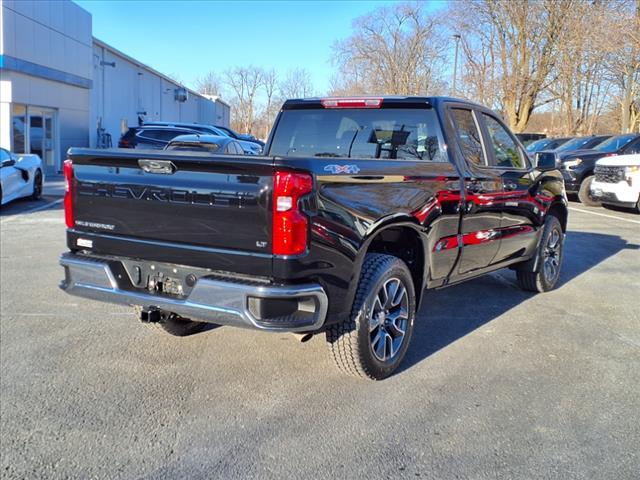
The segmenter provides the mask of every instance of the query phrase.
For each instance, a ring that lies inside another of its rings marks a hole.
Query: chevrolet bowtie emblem
[[[143,159],[139,159],[138,162],[139,166],[147,173],[162,174],[173,174],[177,169],[175,165],[170,161],[157,160]]]

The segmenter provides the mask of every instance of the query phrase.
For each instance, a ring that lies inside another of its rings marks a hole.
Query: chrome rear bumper
[[[105,302],[128,305],[137,305],[145,307],[153,307],[193,319],[211,323],[272,331],[304,332],[318,330],[324,323],[328,306],[328,300],[322,286],[314,284],[279,286],[239,283],[204,277],[199,278],[188,296],[180,298],[154,294],[141,289],[134,289],[130,287],[129,279],[116,276],[106,260],[65,253],[60,257],[60,264],[65,268],[65,278],[60,285],[61,289],[72,295]],[[299,305],[295,312],[280,317],[268,318],[260,318],[260,309],[255,307],[260,301],[289,300]]]

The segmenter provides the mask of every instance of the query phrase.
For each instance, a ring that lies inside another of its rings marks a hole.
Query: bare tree
[[[467,36],[461,37],[461,44],[462,54],[466,63],[461,73],[461,80],[457,87],[458,93],[465,97],[470,98],[482,104],[498,109],[502,109],[502,100],[500,92],[500,80],[497,73],[496,53],[494,48],[495,42],[495,32],[487,32],[487,37],[475,42],[471,41]]]
[[[254,66],[247,67],[239,67],[229,70],[225,73],[225,82],[235,95],[231,102],[234,112],[234,123],[242,131],[248,133],[252,132],[257,109],[258,109],[257,100],[258,91],[263,82],[263,78],[264,74],[262,69]]]
[[[279,94],[284,99],[312,97],[314,90],[311,75],[305,68],[297,68],[288,71],[286,75],[279,85]]]
[[[445,45],[436,28],[437,20],[426,15],[422,3],[405,3],[379,9],[354,21],[354,33],[349,38],[336,42],[333,47],[335,63],[338,68],[338,76],[334,78],[332,93],[373,93],[419,95],[427,92],[434,93],[442,84],[439,77],[445,63],[444,56]]]
[[[622,132],[640,131],[640,0],[633,0],[625,2],[619,2],[613,13],[613,20],[615,27],[610,33],[608,40],[610,54],[607,66],[616,89],[614,96],[620,110],[620,127]]]
[[[475,77],[479,81],[481,89],[498,91],[491,95],[496,97],[511,128],[518,133],[524,130],[534,109],[555,99],[544,95],[553,79],[554,67],[558,57],[558,48],[563,38],[565,21],[577,0],[459,0],[451,3],[450,12],[455,29],[463,33],[463,49],[466,59],[466,69],[480,69]],[[490,72],[488,85],[481,81],[485,72]],[[480,50],[482,57],[477,56]]]
[[[558,55],[554,70],[555,81],[549,87],[550,95],[558,99],[560,104],[560,114],[563,119],[561,133],[566,135],[585,134],[592,134],[596,126],[596,122],[607,102],[612,85],[607,76],[606,64],[608,53],[606,38],[612,25],[612,13],[618,6],[613,2],[593,2],[586,0],[578,0],[564,18],[563,39],[558,49]]]
[[[278,84],[278,79],[276,70],[272,69],[263,73],[263,85],[266,101],[264,116],[264,138],[267,139],[275,114],[276,100],[275,96],[277,92]]]
[[[219,78],[215,72],[211,71],[196,80],[195,85],[198,92],[203,94],[215,96],[216,95],[220,95],[221,91],[221,82]]]

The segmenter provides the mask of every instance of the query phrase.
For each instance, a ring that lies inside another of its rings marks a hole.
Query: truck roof
[[[314,97],[295,99],[289,99],[284,102],[283,109],[319,108],[325,101],[340,101],[353,102],[371,100],[381,100],[381,106],[413,106],[414,108],[418,106],[434,106],[445,101],[451,102],[462,103],[479,107],[487,108],[477,103],[466,99],[444,96],[412,96],[390,95],[363,95],[361,96]]]

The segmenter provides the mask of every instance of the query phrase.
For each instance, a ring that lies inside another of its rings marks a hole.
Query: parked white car
[[[603,205],[612,205],[633,208],[640,214],[640,154],[631,154],[608,157],[598,160],[594,169],[595,176],[590,188],[593,199],[602,202]]]
[[[30,196],[35,199],[41,198],[44,182],[44,170],[42,161],[38,155],[29,154],[22,155],[14,154],[4,149],[0,148],[0,204],[3,205],[18,198]]]

